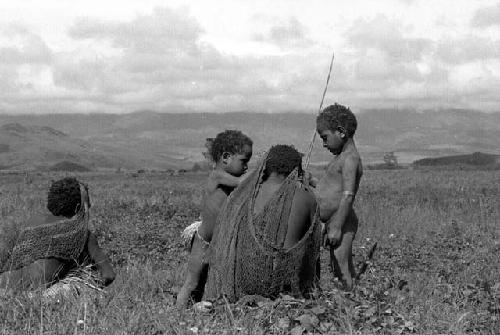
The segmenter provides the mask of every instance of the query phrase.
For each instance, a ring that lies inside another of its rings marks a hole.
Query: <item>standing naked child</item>
[[[334,104],[324,109],[317,117],[317,131],[323,142],[323,146],[335,156],[326,169],[326,173],[317,184],[317,194],[320,207],[320,217],[325,226],[324,246],[330,246],[330,254],[334,273],[341,281],[348,290],[352,289],[355,276],[352,255],[352,243],[358,228],[358,219],[353,209],[353,205],[363,171],[360,157],[354,142],[353,137],[357,127],[357,121],[350,109],[339,104]]]
[[[217,135],[209,149],[211,157],[215,163],[215,168],[208,178],[205,188],[205,195],[203,200],[202,217],[202,222],[194,236],[192,241],[190,257],[188,261],[188,272],[184,283],[177,297],[177,308],[185,308],[191,296],[196,301],[201,300],[206,279],[206,274],[208,270],[208,266],[206,255],[220,209],[229,195],[235,187],[239,184],[240,178],[246,171],[252,155],[252,147],[253,143],[250,138],[245,135],[240,131],[234,130],[227,130]]]

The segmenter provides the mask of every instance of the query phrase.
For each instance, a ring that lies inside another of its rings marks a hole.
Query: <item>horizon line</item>
[[[173,112],[144,109],[122,112],[91,111],[87,112],[6,112],[0,111],[0,116],[23,116],[70,115],[118,115],[147,114],[161,114],[182,115],[205,114],[215,115],[220,114],[300,114],[304,114],[309,115],[318,113],[315,111],[300,111],[296,110],[282,111],[259,111],[243,110],[235,111],[207,112],[197,111]],[[396,111],[422,113],[447,111],[448,112],[464,112],[490,114],[500,113],[500,110],[491,111],[459,107],[444,107],[420,109],[413,107],[393,107],[391,108],[363,108],[354,112],[355,114],[359,113],[387,111]]]

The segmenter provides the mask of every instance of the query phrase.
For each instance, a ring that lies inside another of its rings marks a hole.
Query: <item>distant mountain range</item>
[[[89,169],[111,168],[136,169],[146,166],[165,169],[179,167],[183,162],[166,155],[156,154],[147,150],[134,150],[115,142],[108,144],[103,141],[92,141],[70,136],[65,133],[48,126],[23,125],[19,123],[9,123],[0,126],[0,169],[17,170],[44,170],[57,168],[59,163],[74,163]]]
[[[428,167],[433,166],[456,166],[483,167],[500,168],[500,155],[487,154],[478,152],[472,154],[466,155],[454,155],[442,157],[430,158],[426,158],[415,161],[414,164],[416,166],[424,166]]]
[[[302,153],[306,151],[315,127],[315,115],[300,113],[290,113],[272,114],[245,112],[217,114],[201,113],[172,114],[145,111],[128,114],[56,114],[34,115],[0,115],[0,169],[43,169],[63,161],[74,162],[92,169],[105,168],[150,169],[189,168],[196,162],[203,160],[205,139],[225,129],[240,129],[254,139],[254,152],[263,151],[273,144],[282,143],[294,144]],[[357,113],[359,126],[355,138],[365,163],[381,162],[385,152],[394,151],[400,162],[408,163],[421,158],[461,154],[469,154],[473,152],[500,153],[500,113],[485,113],[467,110],[448,110],[417,112],[410,110],[369,110]],[[322,147],[318,138],[312,157],[312,163],[326,162],[332,157]]]

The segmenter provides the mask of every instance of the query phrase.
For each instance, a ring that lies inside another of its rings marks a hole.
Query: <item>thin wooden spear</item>
[[[319,108],[318,113],[322,110],[322,105],[323,107],[324,100],[328,87],[331,75],[332,68],[334,59],[334,53],[332,53],[332,56],[329,68],[328,77],[327,75],[326,83]],[[304,170],[307,170],[309,166],[311,154],[313,149],[316,136],[316,130],[314,130],[309,146],[306,157],[304,166]]]

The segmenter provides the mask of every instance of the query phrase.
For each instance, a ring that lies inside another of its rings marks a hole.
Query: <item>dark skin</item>
[[[305,234],[309,228],[314,217],[316,206],[316,201],[314,197],[310,192],[303,188],[301,188],[296,191],[292,204],[291,211],[289,217],[288,226],[284,244],[285,249],[292,248]],[[279,174],[275,172],[271,172],[269,176],[261,185],[258,193],[255,199],[254,208],[254,213],[258,213],[262,211],[274,194],[280,187],[286,178],[286,176]]]
[[[323,142],[323,146],[336,157],[328,164],[325,174],[317,184],[317,196],[320,207],[320,216],[325,225],[324,245],[330,247],[331,260],[335,275],[341,280],[347,289],[352,289],[355,272],[352,257],[352,243],[358,227],[358,220],[352,206],[356,195],[363,172],[360,157],[352,137],[348,137],[346,131],[341,127],[335,130],[329,129],[323,125],[319,124],[317,130]]]
[[[81,264],[89,262],[95,266],[104,285],[108,285],[113,282],[116,276],[110,263],[109,259],[99,245],[95,235],[89,232],[85,248],[77,261],[67,261],[55,258],[49,258],[37,260],[29,265],[17,270],[4,273],[0,275],[0,287],[18,290],[45,288],[63,278],[71,270]],[[51,214],[33,216],[26,224],[32,226],[51,223],[61,220],[68,219],[63,216],[55,216]]]
[[[181,309],[186,307],[194,291],[201,291],[198,297],[195,297],[198,301],[201,297],[206,278],[207,264],[204,256],[208,247],[208,243],[212,240],[212,236],[217,222],[217,217],[225,201],[234,188],[239,184],[241,178],[248,168],[248,164],[252,155],[252,146],[245,145],[241,153],[234,154],[228,153],[223,153],[222,157],[216,164],[214,171],[210,174],[205,187],[205,196],[203,200],[202,215],[202,223],[198,229],[198,233],[203,241],[196,237],[194,238],[189,259],[186,279],[181,289],[178,294],[176,303],[177,307]]]
[[[313,193],[303,187],[296,190],[288,219],[287,230],[283,247],[287,249],[291,248],[299,242],[304,236],[313,222],[316,211],[317,204]],[[255,199],[254,208],[254,215],[265,209],[266,204],[270,201],[274,194],[281,186],[287,176],[279,174],[275,172],[271,172],[268,178],[260,185],[258,193]],[[299,278],[302,283],[310,283],[315,275],[319,277],[319,273],[313,271],[315,264],[304,263],[299,271]],[[304,290],[302,294],[307,295],[310,288],[301,284]],[[315,270],[319,271],[319,267]]]
[[[216,220],[222,205],[232,191],[239,183],[241,178],[248,168],[248,164],[252,155],[252,146],[245,145],[241,153],[235,154],[223,153],[221,160],[216,163],[216,168],[210,175],[206,185],[206,195],[203,200],[202,217],[202,223],[198,232],[205,241],[210,242],[212,238],[213,231],[216,223]]]

